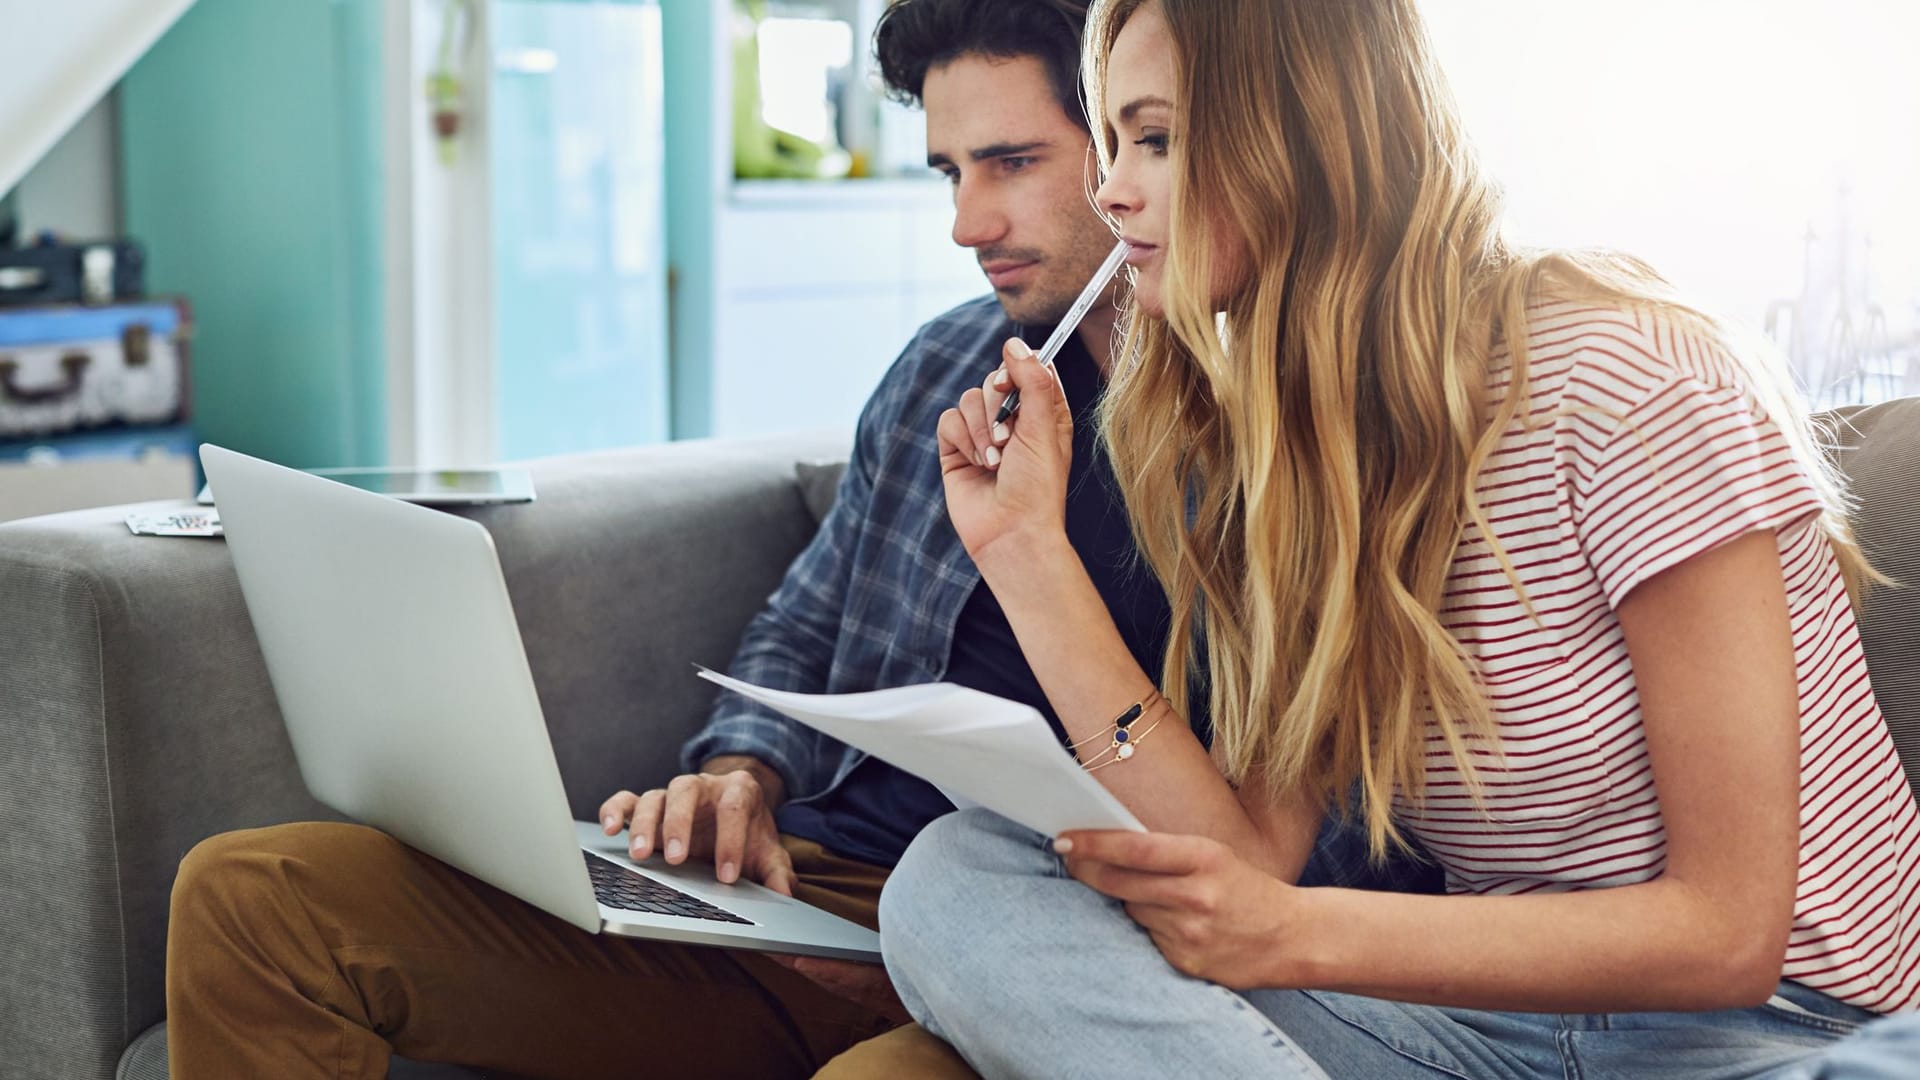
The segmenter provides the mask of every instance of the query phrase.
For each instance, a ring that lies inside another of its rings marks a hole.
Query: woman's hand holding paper
[[[1180,972],[1234,989],[1299,986],[1299,958],[1287,946],[1302,941],[1298,929],[1301,890],[1255,867],[1222,842],[1200,836],[1112,831],[1074,831],[1057,838],[1054,845],[1072,877],[1124,903],[1127,914],[1147,932],[1168,962]]]

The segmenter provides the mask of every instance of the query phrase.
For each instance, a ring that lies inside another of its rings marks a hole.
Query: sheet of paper
[[[759,687],[701,667],[699,675],[934,784],[959,805],[978,804],[1050,837],[1068,829],[1144,829],[1130,811],[1065,753],[1042,716],[1031,707],[953,684],[937,683],[845,695],[802,694]]]

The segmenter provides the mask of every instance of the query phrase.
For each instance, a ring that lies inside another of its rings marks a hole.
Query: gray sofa
[[[178,861],[198,840],[226,829],[336,816],[312,800],[299,778],[223,541],[131,536],[120,506],[0,524],[0,958],[0,1079],[165,1078],[163,967],[169,893]],[[839,471],[806,463],[843,459],[850,439],[836,432],[764,440],[686,443],[534,462],[537,502],[473,510],[495,538],[575,816],[591,820],[606,794],[670,777],[680,742],[704,720],[712,688],[692,675],[691,662],[724,668],[742,631],[810,537]],[[396,1077],[472,1077],[467,1070],[398,1065]]]
[[[298,779],[223,543],[131,537],[121,523],[126,507],[0,525],[0,957],[0,1078],[164,1078],[163,963],[168,893],[177,861],[198,839],[226,829],[332,815],[309,798]],[[535,462],[539,502],[473,512],[494,533],[575,814],[588,817],[607,792],[669,776],[678,742],[702,720],[710,696],[688,663],[725,664],[740,633],[830,504],[834,469],[798,465],[844,454],[845,438],[809,436],[747,442],[685,444]],[[1920,398],[1852,412],[1838,452],[1865,505],[1858,531],[1883,570],[1920,585]],[[1916,787],[1920,787],[1920,589],[1874,592],[1863,615],[1871,671]],[[402,1064],[395,1076],[474,1076],[472,1072]]]

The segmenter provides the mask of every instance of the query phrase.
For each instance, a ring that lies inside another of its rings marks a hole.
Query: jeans
[[[1708,1012],[1573,1015],[1487,1011],[1404,1004],[1348,994],[1301,990],[1237,992],[1177,973],[1119,904],[1071,879],[1043,837],[984,810],[967,810],[938,820],[916,840],[882,892],[880,919],[886,964],[905,1005],[923,1025],[955,1046],[985,1077],[1378,1078],[1633,1078],[1702,1080],[1920,1077],[1920,1015],[1883,1018],[1786,981],[1766,1006]]]

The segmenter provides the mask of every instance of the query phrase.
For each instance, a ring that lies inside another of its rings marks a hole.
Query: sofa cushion
[[[804,461],[797,464],[795,468],[797,481],[808,510],[816,524],[822,522],[836,499],[838,486],[846,468],[846,461]]]
[[[1874,690],[1916,794],[1920,794],[1920,396],[1869,406],[1848,408],[1829,413],[1836,461],[1850,480],[1857,508],[1852,520],[1859,543],[1876,569],[1894,579],[1895,585],[1870,588],[1861,600],[1860,615],[1862,642]]]

